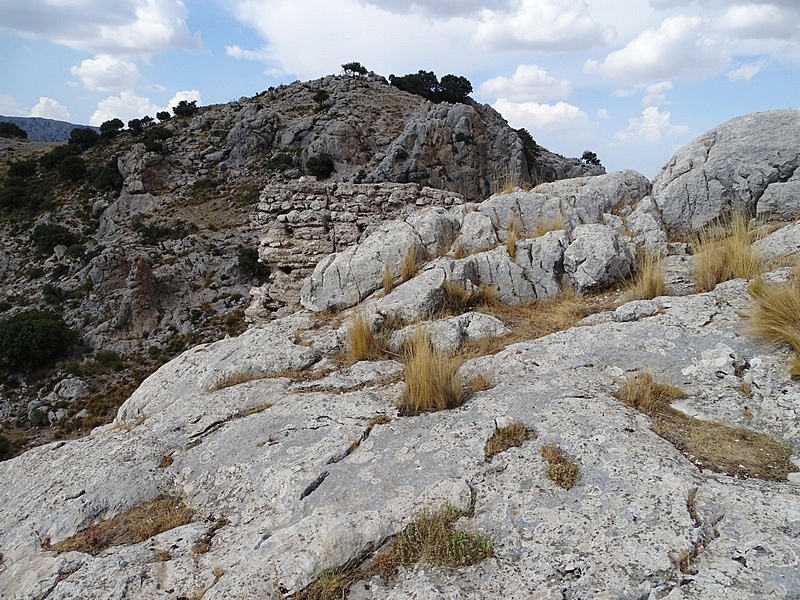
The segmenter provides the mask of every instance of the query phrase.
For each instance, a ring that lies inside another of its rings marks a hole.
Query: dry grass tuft
[[[221,377],[210,386],[205,389],[206,392],[213,392],[230,387],[256,380],[268,378],[271,375],[264,373],[250,373],[238,371]]]
[[[291,597],[295,600],[342,600],[347,597],[349,588],[358,580],[364,578],[367,574],[360,569],[363,557],[358,557],[339,567],[328,569],[321,573],[313,583]]]
[[[782,481],[787,479],[788,473],[797,470],[789,460],[792,452],[791,447],[775,440],[767,435],[691,417],[671,407],[670,401],[686,397],[685,393],[674,386],[657,382],[647,373],[639,373],[630,379],[614,394],[618,399],[652,417],[651,429],[657,434],[670,442],[694,463],[702,468],[741,478],[755,477],[767,480]]]
[[[564,216],[559,213],[552,220],[545,220],[537,222],[535,234],[535,237],[540,237],[549,232],[563,230],[565,226]]]
[[[468,291],[460,281],[450,280],[446,280],[442,287],[443,295],[443,307],[441,311],[441,315],[458,315],[481,306],[490,306],[497,303],[497,291],[495,287],[483,284],[479,288]]]
[[[365,316],[359,310],[348,332],[348,353],[347,357],[349,362],[356,362],[364,360],[374,360],[382,356],[382,350],[377,338]]]
[[[459,358],[436,351],[430,343],[426,330],[420,327],[409,340],[404,377],[406,386],[398,405],[399,412],[404,415],[414,415],[424,412],[454,408],[461,405],[465,397],[465,390],[456,373],[461,364]]]
[[[64,540],[52,545],[44,543],[43,550],[60,552],[77,551],[95,555],[110,547],[126,544],[135,544],[146,540],[158,534],[191,522],[195,512],[179,497],[163,495],[87,528]]]
[[[664,383],[656,382],[649,373],[637,373],[626,381],[624,385],[613,395],[626,404],[652,417],[667,410],[673,400],[688,397],[685,393],[677,387]]]
[[[751,279],[761,274],[765,267],[759,252],[751,245],[763,235],[756,229],[750,226],[747,216],[741,213],[736,213],[726,222],[716,222],[700,231],[691,242],[695,259],[694,270],[694,278],[696,287],[700,292],[712,290],[718,283],[737,278]]]
[[[506,246],[509,257],[513,260],[515,259],[517,235],[514,231],[510,230],[507,236]]]
[[[640,252],[636,272],[625,294],[625,301],[650,299],[669,294],[669,289],[665,282],[665,274],[662,258],[655,252],[646,248]]]
[[[490,463],[494,456],[507,450],[513,447],[519,447],[527,440],[536,438],[536,433],[532,430],[527,429],[521,422],[514,422],[507,426],[502,428],[496,428],[493,434],[485,445],[485,460]]]
[[[472,392],[486,391],[495,387],[495,383],[493,381],[483,374],[476,374],[470,378],[467,384],[468,389]]]
[[[574,461],[559,447],[553,444],[546,444],[542,446],[540,453],[548,464],[546,472],[547,477],[564,489],[569,490],[576,484],[580,477],[578,464]]]
[[[491,543],[487,537],[454,530],[451,524],[468,513],[446,504],[441,510],[434,512],[426,511],[407,527],[396,539],[392,552],[399,564],[426,563],[456,568],[476,564],[492,555]]]
[[[250,416],[264,411],[272,407],[273,403],[266,402],[240,411],[234,415],[234,418],[242,418]]]
[[[384,267],[383,284],[383,288],[384,296],[388,295],[393,291],[394,287],[394,279],[392,275],[391,270],[388,264],[385,264]]]
[[[415,277],[418,272],[420,264],[418,259],[416,247],[412,244],[407,251],[402,262],[400,273],[401,279],[404,283]]]
[[[765,282],[763,278],[759,277],[752,281],[748,289],[755,302],[755,307],[748,316],[748,331],[774,344],[788,343],[796,354],[800,354],[800,283],[795,279],[783,284],[776,284]]]

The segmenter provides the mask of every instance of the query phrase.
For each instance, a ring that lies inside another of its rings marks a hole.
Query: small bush
[[[116,371],[120,371],[123,367],[123,362],[121,357],[117,352],[110,350],[99,350],[94,354],[94,359],[97,364],[104,368]]]
[[[400,413],[406,415],[414,415],[423,412],[448,409],[460,406],[465,398],[464,387],[456,374],[461,362],[457,358],[437,351],[433,347],[424,328],[419,328],[414,336],[410,339],[405,371],[405,389],[398,406]]]
[[[571,489],[577,482],[579,478],[579,469],[578,464],[574,461],[560,448],[553,444],[545,444],[541,449],[541,455],[548,464],[546,473],[547,477],[566,490]]]
[[[756,229],[751,228],[747,216],[737,212],[726,222],[716,222],[703,229],[691,243],[694,257],[694,279],[696,287],[699,291],[711,291],[718,283],[737,278],[751,279],[761,274],[764,269],[764,264],[759,252],[751,245],[762,236]]]
[[[11,138],[17,138],[23,140],[27,140],[28,134],[21,128],[15,124],[5,121],[0,121],[0,137]]]
[[[28,370],[42,365],[65,352],[67,348],[76,342],[78,337],[77,333],[68,327],[61,317],[50,311],[36,310],[28,310],[14,315],[0,322],[0,364],[14,370]]]
[[[446,505],[436,512],[426,511],[407,527],[395,541],[392,552],[400,564],[426,563],[457,568],[475,564],[492,555],[491,543],[487,537],[454,530],[451,524],[467,514],[451,505]]]
[[[48,256],[52,255],[56,246],[61,245],[69,247],[80,242],[79,237],[64,226],[52,224],[39,224],[34,229],[31,236],[31,241],[36,247],[38,253],[43,256]]]
[[[511,448],[521,446],[526,440],[535,438],[535,433],[529,431],[521,422],[514,422],[503,428],[496,428],[493,434],[486,443],[484,448],[486,461],[490,463],[494,456]]]
[[[28,160],[14,161],[9,164],[8,173],[8,177],[11,178],[23,179],[35,175],[38,167],[38,163],[35,160],[29,159]]]
[[[252,279],[264,280],[269,277],[270,273],[269,267],[259,261],[259,254],[257,249],[246,247],[240,248],[238,252],[237,265],[239,272],[245,277]]]
[[[310,174],[321,179],[327,179],[333,172],[335,167],[333,159],[328,153],[323,153],[310,157],[305,166]]]

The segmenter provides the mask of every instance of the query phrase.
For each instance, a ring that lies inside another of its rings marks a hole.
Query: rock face
[[[581,294],[605,288],[631,274],[635,260],[634,244],[620,232],[624,229],[623,216],[632,214],[635,206],[649,191],[649,181],[633,170],[599,176],[543,184],[528,192],[496,195],[477,205],[457,206],[448,210],[440,208],[421,211],[400,222],[386,222],[358,244],[322,259],[304,283],[301,294],[301,305],[310,310],[338,310],[355,305],[383,287],[385,268],[397,279],[405,255],[410,251],[430,259],[444,256],[446,260],[432,262],[423,268],[423,277],[404,284],[380,301],[380,309],[409,320],[428,317],[442,305],[441,287],[445,281],[454,281],[469,289],[483,285],[496,288],[501,302],[512,304],[555,297],[560,294],[563,278]],[[642,225],[642,231],[651,235],[660,229],[653,217]],[[509,240],[512,230],[518,239],[511,248]]]
[[[662,169],[653,182],[653,195],[668,230],[694,230],[732,210],[739,210],[782,218],[795,218],[799,213],[792,206],[798,184],[796,174],[800,161],[800,109],[784,109],[738,117],[702,135],[677,152]]]
[[[330,333],[301,314],[283,318],[243,336],[190,350],[152,376],[120,411],[117,424],[96,430],[91,437],[39,447],[0,465],[0,547],[3,553],[0,592],[3,598],[170,598],[202,595],[207,599],[282,598],[305,587],[322,572],[379,546],[425,509],[449,503],[466,509],[474,497],[474,513],[457,524],[461,529],[490,536],[494,557],[464,569],[404,566],[390,582],[377,577],[353,585],[351,598],[553,597],[621,597],[788,598],[800,585],[794,557],[798,550],[800,503],[796,481],[773,483],[703,471],[648,428],[649,420],[610,395],[632,371],[648,371],[684,388],[690,395],[681,408],[708,420],[764,431],[800,449],[796,410],[800,389],[785,370],[786,353],[739,334],[748,304],[745,281],[733,281],[705,294],[655,300],[654,307],[596,316],[595,323],[521,344],[463,365],[462,375],[488,375],[497,386],[471,396],[461,408],[411,417],[399,417],[395,405],[403,384],[380,381],[398,370],[391,362],[364,363],[307,385],[282,378],[258,379],[210,392],[207,385],[236,370],[263,375],[321,359],[312,346]],[[97,555],[42,550],[43,539],[55,543],[85,527],[166,492],[180,495],[198,512],[195,521],[134,545],[113,546]],[[548,479],[540,448],[555,443],[580,464],[580,482],[567,492]],[[486,463],[483,446],[496,428],[518,420],[538,435]],[[678,570],[682,553],[692,553],[691,569]],[[207,553],[192,552],[197,542],[211,539]],[[746,382],[753,392],[749,399],[738,390]],[[383,424],[367,425],[377,415]]]

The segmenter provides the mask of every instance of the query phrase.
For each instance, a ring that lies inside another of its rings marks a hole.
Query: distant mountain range
[[[68,140],[72,130],[79,127],[93,129],[99,133],[99,128],[86,125],[79,125],[67,122],[38,117],[10,117],[0,115],[0,121],[9,122],[19,127],[28,133],[28,141],[39,142],[56,142]]]

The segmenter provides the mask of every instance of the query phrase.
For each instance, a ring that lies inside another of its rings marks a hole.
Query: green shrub
[[[79,237],[65,227],[60,225],[50,224],[40,224],[35,227],[31,237],[31,242],[36,246],[37,252],[41,255],[48,256],[52,255],[55,247],[59,245],[63,245],[69,247],[80,242]]]
[[[270,269],[264,264],[259,261],[258,249],[246,247],[248,248],[240,248],[238,252],[238,259],[237,264],[239,271],[243,276],[248,278],[265,279],[270,275]]]
[[[93,187],[99,191],[110,191],[119,192],[122,188],[124,180],[118,169],[118,159],[115,155],[105,165],[96,167],[91,174],[91,183]]]
[[[78,338],[77,333],[68,327],[61,317],[50,311],[34,309],[18,313],[0,322],[0,364],[12,370],[29,370],[45,364],[50,360],[63,354]]]
[[[97,364],[107,369],[119,371],[123,368],[123,362],[121,356],[116,352],[112,350],[99,350],[94,354],[94,359]]]
[[[56,168],[57,173],[61,179],[71,182],[79,182],[85,179],[87,172],[87,164],[85,160],[79,156],[67,156],[60,162]]]
[[[322,179],[328,178],[334,172],[334,162],[331,156],[325,152],[309,158],[306,165],[307,169],[310,174]]]
[[[82,151],[92,147],[100,140],[100,135],[91,129],[79,127],[72,130],[67,144],[74,145]]]
[[[190,116],[197,112],[198,108],[195,101],[188,102],[185,100],[181,100],[176,106],[172,107],[172,111],[175,117],[179,117]]]
[[[10,163],[8,171],[8,176],[12,178],[24,178],[32,176],[36,173],[38,165],[36,161],[31,159],[16,161]]]
[[[25,131],[15,124],[5,121],[0,121],[0,137],[11,138],[18,138],[23,140],[27,140],[28,135]]]
[[[80,150],[77,146],[68,144],[57,147],[45,154],[39,159],[39,163],[44,169],[51,170],[57,169],[60,164],[69,157],[74,157],[78,155]]]

